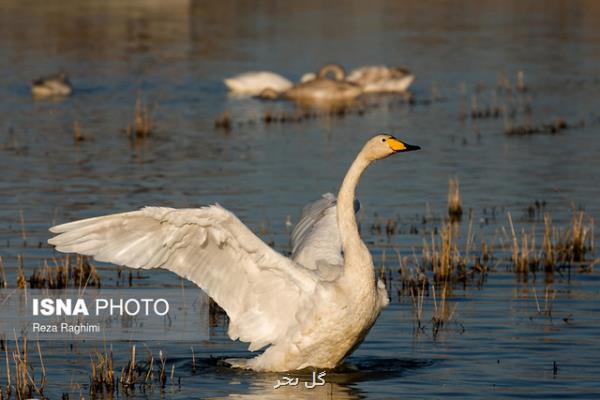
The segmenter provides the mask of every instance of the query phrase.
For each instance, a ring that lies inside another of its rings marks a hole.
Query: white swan
[[[75,252],[92,256],[99,261],[110,262],[134,268],[165,268],[197,284],[226,311],[230,319],[229,337],[250,343],[249,350],[254,351],[269,346],[262,354],[254,358],[228,360],[232,366],[263,371],[285,371],[308,367],[334,368],[359,345],[388,301],[387,293],[382,281],[376,281],[371,255],[359,236],[354,207],[355,188],[363,171],[373,162],[395,153],[420,149],[383,134],[372,137],[364,146],[352,164],[341,185],[337,200],[330,194],[306,208],[302,218],[292,235],[293,251],[291,258],[285,257],[270,247],[255,235],[232,213],[217,205],[196,209],[175,209],[159,207],[146,207],[137,211],[86,219],[52,227],[50,231],[60,234],[47,241],[63,252]]]
[[[357,84],[361,86],[364,92],[403,92],[407,90],[416,77],[409,71],[403,68],[397,67],[388,67],[384,65],[372,65],[355,69],[347,76],[346,80]]]
[[[283,96],[296,101],[313,103],[316,102],[339,102],[352,100],[361,95],[363,91],[359,85],[345,80],[345,71],[340,65],[334,64],[329,64],[322,67],[316,77],[305,74],[302,78],[302,82],[294,86],[290,89],[282,93]],[[333,77],[328,77],[333,73]]]
[[[259,95],[266,90],[271,90],[278,93],[283,92],[291,88],[293,84],[290,80],[278,74],[267,71],[259,71],[255,72],[247,72],[225,79],[224,82],[233,94],[253,96]]]
[[[68,96],[72,93],[72,86],[66,74],[64,73],[58,73],[58,74],[42,77],[33,81],[31,87],[32,94],[36,97]]]

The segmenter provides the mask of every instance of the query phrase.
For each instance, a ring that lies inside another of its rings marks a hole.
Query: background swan
[[[278,93],[283,92],[291,88],[293,84],[290,80],[278,74],[267,71],[258,71],[240,74],[224,80],[225,85],[229,88],[232,93],[242,95],[255,96],[259,95],[266,90],[271,90]]]
[[[363,91],[359,85],[345,80],[345,72],[343,68],[336,64],[329,64],[322,67],[316,77],[312,78],[312,76],[305,74],[302,79],[301,83],[296,85],[282,94],[290,99],[302,102],[336,102],[352,100],[361,95]]]
[[[352,70],[346,79],[361,86],[364,92],[403,92],[407,90],[416,77],[408,70],[398,67],[388,67],[384,65],[373,65],[371,66],[366,66]]]
[[[51,231],[59,234],[48,241],[59,251],[80,253],[92,256],[97,260],[139,268],[165,268],[197,284],[226,311],[230,319],[229,338],[249,342],[251,351],[269,346],[262,354],[252,359],[228,359],[233,366],[264,371],[282,371],[306,368],[334,368],[359,345],[388,301],[387,293],[381,280],[376,282],[371,255],[359,235],[355,214],[355,189],[362,173],[373,162],[395,153],[419,149],[388,135],[377,135],[367,142],[354,160],[341,185],[337,199],[330,194],[306,208],[302,218],[292,235],[293,251],[291,258],[284,257],[257,237],[232,213],[217,205],[196,209],[177,209],[158,207],[146,207],[137,211],[86,219],[52,227]]]
[[[69,96],[72,92],[72,86],[66,73],[60,73],[52,75],[39,78],[33,81],[31,87],[32,94],[36,97],[66,96]]]

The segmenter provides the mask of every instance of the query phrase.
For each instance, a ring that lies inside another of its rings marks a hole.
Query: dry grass
[[[453,222],[460,221],[462,217],[463,211],[461,203],[460,193],[459,188],[459,183],[457,178],[450,178],[448,184],[449,189],[448,192],[448,213],[450,221]]]
[[[414,319],[417,325],[416,327],[417,331],[422,330],[423,326],[423,307],[425,292],[428,287],[424,281],[421,287],[411,286],[410,289],[412,303],[412,307]]]
[[[8,339],[2,341],[4,349],[6,372],[6,392],[7,398],[11,397],[14,390],[16,400],[33,398],[36,394],[44,398],[43,392],[47,382],[46,375],[46,371],[39,343],[37,341],[37,351],[40,364],[38,373],[29,357],[28,343],[28,339],[25,337],[20,340],[15,335],[15,350],[10,352]]]
[[[523,274],[527,274],[530,261],[530,254],[534,254],[530,250],[530,239],[528,234],[523,230],[521,233],[521,243],[519,246],[519,241],[517,237],[512,219],[511,213],[509,211],[508,216],[511,231],[512,247],[511,245],[512,253],[511,260],[514,266],[516,272]]]
[[[131,392],[137,388],[151,386],[156,382],[162,387],[167,386],[166,359],[164,353],[160,350],[158,363],[155,363],[153,355],[149,352],[148,357],[146,361],[138,361],[137,346],[132,344],[130,358],[122,368],[118,380],[115,372],[112,351],[96,352],[91,358],[90,385],[90,394],[93,396],[104,393],[110,396],[118,389],[117,385],[127,393]],[[171,369],[170,383],[174,383],[174,364]],[[159,371],[154,371],[156,366]]]
[[[434,312],[432,318],[432,331],[434,339],[440,331],[451,322],[456,310],[457,304],[451,309],[447,299],[449,295],[450,289],[448,282],[445,282],[441,290],[435,288],[435,286],[432,286],[433,299],[434,305]],[[436,291],[440,292],[436,295]]]
[[[64,264],[57,265],[54,267],[49,266],[46,260],[44,260],[44,267],[36,269],[30,277],[29,280],[30,287],[34,289],[46,288],[53,289],[59,289],[66,288],[68,284],[69,269],[68,260],[68,255]]]
[[[191,346],[192,358],[192,373],[195,373],[196,371],[196,360],[193,346]]]
[[[4,263],[2,258],[0,255],[0,289],[2,288],[6,288],[8,287],[8,283],[5,272]]]
[[[139,95],[136,97],[134,121],[133,125],[128,125],[126,132],[128,137],[132,138],[143,139],[149,137],[153,133],[155,126],[151,113],[149,110],[148,106],[143,104]]]
[[[544,216],[544,233],[542,245],[543,253],[543,261],[544,267],[546,271],[552,271],[556,263],[556,256],[553,241],[554,232],[553,231],[551,218],[549,214],[545,213]]]
[[[567,242],[565,258],[573,261],[574,262],[579,262],[584,261],[587,252],[593,250],[593,219],[589,218],[587,225],[584,220],[585,219],[585,215],[583,211],[578,212],[573,210],[572,223],[571,228],[567,235],[567,237],[571,240]]]
[[[103,352],[97,352],[92,356],[90,361],[91,365],[90,382],[90,393],[94,395],[99,392],[105,392],[112,393],[115,388],[115,375],[114,371],[112,351],[105,351]]]
[[[84,141],[86,138],[83,134],[82,132],[80,123],[77,121],[75,121],[73,127],[73,128],[74,141],[77,143]]]
[[[127,393],[133,392],[137,388],[142,388],[151,386],[157,383],[162,389],[168,384],[174,384],[175,378],[175,366],[171,365],[170,375],[167,375],[167,360],[165,354],[159,350],[159,358],[156,362],[150,351],[146,360],[138,360],[139,357],[136,345],[132,345],[130,358],[122,368],[118,380],[114,367],[112,351],[105,350],[101,353],[97,352],[91,358],[90,385],[90,393],[95,396],[100,393],[111,395],[120,388]],[[192,363],[195,369],[195,357]]]
[[[136,372],[135,374],[136,368],[136,347],[134,344],[131,349],[131,358],[128,363],[125,367],[123,367],[121,375],[119,381],[121,385],[125,387],[134,386],[136,381]]]
[[[520,242],[516,233],[511,214],[508,212],[508,217],[511,235],[511,261],[516,272],[522,274],[527,274],[529,270],[542,266],[547,273],[551,273],[559,266],[586,262],[588,254],[593,254],[594,244],[593,230],[594,220],[581,211],[573,211],[570,227],[561,230],[553,226],[551,217],[548,213],[544,213],[544,229],[541,246],[537,248],[536,241],[535,225],[529,233],[524,230],[521,231]]]
[[[466,257],[461,256],[456,238],[458,229],[450,223],[446,223],[440,228],[438,241],[435,234],[432,231],[430,244],[423,240],[423,253],[422,258],[425,264],[430,266],[433,272],[434,280],[437,282],[451,280],[464,280],[468,261]],[[469,247],[471,241],[467,240],[467,250]],[[460,276],[452,276],[458,272]]]
[[[18,265],[17,284],[17,288],[21,289],[25,289],[27,285],[26,284],[26,280],[24,272],[24,263],[22,255],[18,255]]]
[[[71,256],[67,255],[63,258],[59,259],[53,258],[54,266],[50,266],[45,259],[43,267],[34,270],[28,281],[31,289],[61,289],[70,287],[75,288],[84,289],[89,286],[97,287],[101,287],[101,279],[98,273],[95,265],[91,263],[88,257],[79,255],[75,255],[75,265],[71,267]]]
[[[87,256],[76,255],[76,263],[73,269],[73,280],[74,286],[80,288],[84,288],[88,286],[101,287],[101,280],[96,268],[94,264],[92,264]]]

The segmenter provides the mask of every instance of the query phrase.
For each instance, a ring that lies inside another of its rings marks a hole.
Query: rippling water
[[[536,200],[542,201],[558,227],[569,224],[572,207],[581,208],[597,221],[600,216],[599,181],[600,5],[595,2],[514,2],[488,1],[461,3],[407,2],[222,2],[63,2],[42,5],[11,1],[0,4],[0,70],[2,74],[0,114],[0,190],[0,249],[11,284],[15,281],[18,254],[23,255],[28,273],[55,252],[44,245],[53,223],[132,209],[148,204],[187,207],[220,202],[284,253],[288,245],[287,215],[296,222],[303,206],[325,192],[335,191],[355,154],[369,136],[383,130],[424,149],[377,163],[365,174],[358,193],[362,203],[362,233],[378,260],[389,246],[409,257],[445,215],[448,177],[459,177],[464,206],[472,217],[475,237],[497,242],[510,210],[519,230],[541,222],[527,218],[527,207]],[[597,272],[557,271],[551,283],[539,276],[524,283],[500,264],[483,285],[454,289],[449,300],[456,313],[451,324],[435,337],[429,325],[415,334],[411,299],[395,294],[364,343],[341,370],[332,372],[318,394],[324,398],[555,397],[598,397],[599,322]],[[259,118],[266,112],[291,111],[291,105],[228,97],[222,78],[253,69],[273,70],[295,79],[327,62],[338,62],[349,68],[376,63],[408,66],[416,75],[413,106],[387,96],[372,98],[365,114],[311,119],[296,123],[264,124]],[[149,343],[153,351],[165,350],[182,385],[118,395],[145,398],[171,397],[310,398],[315,393],[297,388],[271,389],[278,376],[231,371],[210,358],[246,354],[242,344],[230,342],[218,326],[209,341],[194,345],[200,366],[192,373],[190,346],[172,343]],[[77,371],[88,367],[91,344],[43,345],[47,364],[55,366],[47,393],[54,399],[64,392],[87,394],[88,376]],[[28,92],[31,79],[60,70],[67,70],[76,89],[71,98],[36,102]],[[151,107],[157,130],[149,139],[132,143],[123,132],[132,121],[136,94]],[[461,118],[461,112],[469,112],[475,95],[480,107],[496,104],[518,109],[513,121]],[[555,134],[505,136],[505,125],[548,124],[562,117],[570,128]],[[524,71],[528,92],[494,95],[498,80],[507,77],[513,85],[518,70]],[[399,220],[399,232],[387,240],[368,227],[392,218]],[[178,281],[173,275],[156,271],[147,274],[146,286]],[[214,128],[214,119],[226,110],[234,123],[229,133]],[[114,343],[116,364],[121,366],[128,355],[127,344]],[[75,120],[79,122],[87,139],[77,145],[72,137]],[[385,266],[396,275],[398,264],[388,253]],[[425,319],[434,311],[433,298],[425,298]],[[114,267],[101,266],[108,283]],[[552,316],[537,312],[538,307],[552,307]]]

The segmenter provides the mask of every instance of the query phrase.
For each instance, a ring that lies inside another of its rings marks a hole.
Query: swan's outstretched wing
[[[138,211],[91,218],[56,226],[49,230],[60,234],[49,240],[59,251],[79,253],[92,256],[99,261],[109,262],[135,268],[165,268],[197,284],[225,310],[230,318],[229,337],[250,343],[250,350],[255,350],[286,337],[302,317],[301,313],[312,308],[307,302],[312,301],[310,296],[315,287],[315,278],[313,274],[277,252],[267,245],[255,235],[232,213],[216,205],[197,209],[177,209],[157,207],[147,207]]]
[[[330,281],[336,280],[342,270],[344,261],[342,251],[342,244],[337,223],[336,210],[336,197],[330,193],[325,193],[322,198],[306,206],[299,222],[291,233],[292,259],[303,266],[316,272],[320,279]],[[360,205],[356,199],[354,203],[355,212],[359,211]]]

